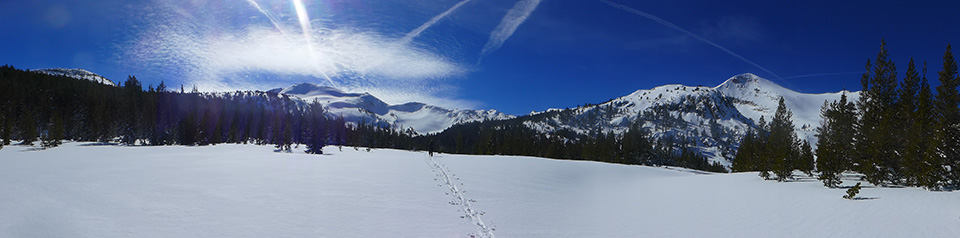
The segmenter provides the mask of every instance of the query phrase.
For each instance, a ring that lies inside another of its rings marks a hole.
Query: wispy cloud
[[[502,19],[500,23],[491,33],[487,42],[481,50],[479,62],[485,56],[490,53],[499,49],[502,45],[530,15],[537,7],[542,0],[522,0],[517,3],[507,13]]]
[[[648,13],[616,3],[605,0],[601,0],[602,2],[611,6],[633,14],[647,18],[660,24],[681,32],[710,45],[738,59],[770,74],[778,79],[782,79],[780,76],[752,61],[726,48],[703,37],[678,26],[670,22]]]
[[[389,102],[400,103],[416,100],[426,103],[465,108],[476,105],[465,101],[447,100],[455,95],[456,90],[446,79],[464,74],[466,69],[452,60],[425,49],[403,44],[368,29],[346,25],[328,26],[315,18],[311,28],[305,30],[313,32],[307,37],[297,34],[287,34],[275,29],[290,25],[296,26],[297,22],[284,22],[274,18],[271,22],[249,23],[239,25],[207,15],[214,11],[204,11],[207,3],[187,1],[174,3],[158,2],[154,15],[145,15],[140,33],[123,46],[124,59],[143,68],[155,68],[160,74],[188,85],[196,85],[203,91],[223,91],[261,89],[283,86],[312,79],[316,83],[325,83],[325,76],[329,76],[339,88],[349,91],[383,92],[390,95],[376,95]]]

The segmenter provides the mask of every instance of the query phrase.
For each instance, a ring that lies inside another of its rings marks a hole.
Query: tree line
[[[862,89],[859,100],[851,102],[845,94],[837,101],[825,102],[821,110],[822,123],[817,130],[816,169],[819,173],[818,177],[827,188],[839,186],[842,172],[850,171],[863,174],[866,181],[880,185],[917,186],[933,189],[960,189],[960,101],[958,69],[950,44],[946,47],[942,68],[938,73],[939,84],[935,95],[927,79],[927,63],[919,67],[911,57],[903,78],[898,78],[897,70],[886,49],[886,45],[883,40],[876,59],[866,61],[865,72],[860,79]],[[757,144],[772,143],[774,133],[765,133],[762,128],[759,133],[752,133],[745,137],[734,163],[734,171],[765,171],[768,165],[775,162],[782,155],[769,150],[770,146],[753,146]],[[812,168],[805,164],[793,168],[807,171]]]
[[[322,147],[327,144],[344,144],[350,130],[342,118],[329,116],[318,101],[307,103],[278,94],[261,92],[200,93],[195,88],[190,92],[171,90],[162,82],[155,87],[150,84],[145,91],[139,80],[131,75],[119,88],[95,82],[17,69],[11,66],[0,66],[0,144],[9,145],[14,139],[30,146],[38,141],[45,147],[59,146],[61,140],[91,141],[129,145],[210,145],[224,143],[274,144],[281,150],[291,150],[293,144],[304,144],[308,153],[322,153]]]
[[[666,139],[657,141],[650,136],[647,130],[641,127],[643,120],[637,120],[623,133],[605,132],[600,126],[584,134],[565,129],[549,133],[543,133],[530,128],[522,123],[514,123],[524,118],[510,120],[470,122],[456,125],[435,135],[424,136],[432,150],[449,153],[496,155],[512,155],[533,156],[560,159],[594,161],[623,164],[659,166],[675,166],[714,172],[728,172],[724,166],[715,162],[711,163],[692,148],[680,146]]]

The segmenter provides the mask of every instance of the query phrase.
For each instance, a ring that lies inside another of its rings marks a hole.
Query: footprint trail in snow
[[[451,173],[448,168],[435,158],[442,157],[439,155],[429,156],[425,159],[436,174],[441,185],[449,190],[448,194],[453,197],[453,201],[450,202],[451,205],[459,206],[461,211],[463,211],[465,215],[460,217],[463,218],[472,220],[473,224],[477,226],[478,231],[478,235],[471,234],[470,237],[487,238],[495,238],[493,232],[495,229],[485,223],[481,218],[484,212],[478,211],[472,206],[477,200],[469,199],[464,195],[465,191],[458,187],[456,181],[460,180],[455,176],[457,175]]]

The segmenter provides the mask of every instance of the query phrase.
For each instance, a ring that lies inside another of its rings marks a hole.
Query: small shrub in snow
[[[859,192],[861,187],[861,183],[859,181],[856,185],[847,190],[847,195],[843,196],[844,199],[854,199]]]

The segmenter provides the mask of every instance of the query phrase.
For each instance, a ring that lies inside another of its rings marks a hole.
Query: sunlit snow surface
[[[505,156],[470,156],[441,154],[431,159],[426,153],[379,149],[325,148],[326,155],[276,153],[271,146],[244,145],[137,147],[69,143],[59,148],[39,150],[21,146],[7,146],[0,150],[0,237],[470,237],[722,237],[957,237],[960,233],[960,192],[931,192],[914,188],[864,188],[860,194],[863,200],[843,200],[843,189],[826,189],[816,180],[782,183],[761,180],[755,173],[725,174],[702,174],[675,169]]]

